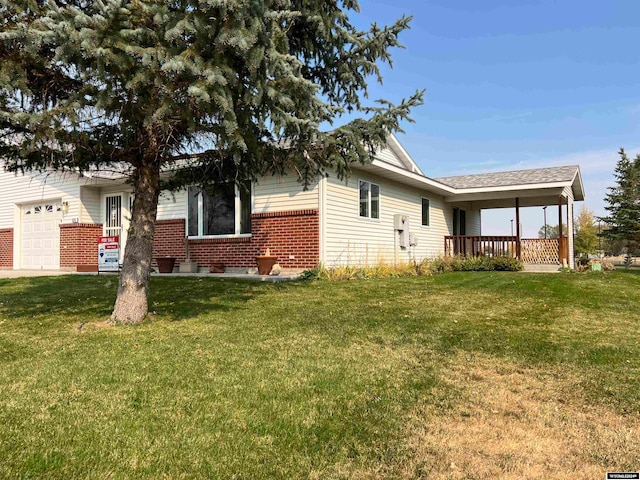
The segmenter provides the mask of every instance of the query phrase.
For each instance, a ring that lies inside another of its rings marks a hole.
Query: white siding
[[[157,217],[158,220],[183,219],[187,216],[187,190],[181,190],[176,192],[169,192],[163,191],[159,198]]]
[[[468,209],[467,212],[467,235],[481,235],[481,210],[477,209]]]
[[[375,157],[380,160],[395,166],[403,168],[406,168],[404,164],[401,161],[390,148],[387,147],[376,153]]]
[[[481,235],[481,210],[474,207],[472,202],[451,203],[451,210],[455,207],[465,211],[466,219],[466,235]],[[449,219],[451,232],[452,228],[453,218]]]
[[[162,191],[159,197],[157,216],[157,220],[161,220],[182,219],[186,218],[187,212],[187,190],[181,190],[176,192]],[[104,187],[100,190],[101,198],[103,194],[111,193],[126,192],[132,194],[131,188],[126,185],[113,185],[115,186]],[[101,205],[99,210],[102,211]]]
[[[15,211],[16,205],[51,200],[58,200],[69,202],[69,210],[64,215],[62,223],[70,223],[72,219],[80,217],[80,209],[79,190],[82,181],[74,174],[36,174],[16,175],[5,171],[0,168],[0,228],[16,228]]]
[[[309,190],[305,191],[294,175],[288,175],[280,178],[272,176],[262,178],[259,182],[253,184],[253,204],[252,213],[262,213],[278,211],[313,209],[318,209],[318,183],[309,186]],[[159,198],[158,213],[158,220],[186,218],[187,212],[187,190],[183,190],[176,192],[163,192]]]
[[[80,189],[80,194],[81,202],[80,206],[81,210],[80,215],[80,223],[94,223],[99,224],[103,223],[101,212],[101,190],[97,187],[90,187],[82,186]]]
[[[296,175],[292,174],[281,177],[269,176],[261,178],[258,183],[253,184],[253,189],[254,203],[252,213],[262,213],[280,211],[312,209],[318,209],[319,195],[318,181],[313,184],[305,191],[299,182]]]
[[[357,265],[381,263],[406,262],[413,258],[414,249],[401,249],[396,246],[396,234],[393,223],[395,214],[403,214],[408,216],[410,221],[410,231],[416,235],[419,244],[415,247],[415,258],[418,260],[443,254],[444,246],[444,236],[450,232],[452,221],[452,207],[444,202],[441,197],[377,177],[354,172],[346,184],[333,176],[327,179],[326,186],[325,211],[323,216],[324,238],[323,262],[328,266],[339,265]],[[380,184],[380,220],[363,219],[359,218],[359,198],[358,183],[360,179]],[[430,226],[421,226],[422,197],[430,199]]]

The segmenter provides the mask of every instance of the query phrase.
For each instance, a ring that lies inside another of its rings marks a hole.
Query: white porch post
[[[521,260],[521,242],[520,219],[520,201],[519,197],[515,197],[516,216],[516,257]]]
[[[560,266],[564,266],[563,260],[566,258],[563,246],[563,226],[562,221],[563,223],[562,206],[562,195],[558,195],[558,240],[559,256]]]
[[[568,250],[567,254],[568,258],[569,266],[572,270],[575,268],[574,245],[574,230],[573,199],[573,195],[567,195],[567,242]]]

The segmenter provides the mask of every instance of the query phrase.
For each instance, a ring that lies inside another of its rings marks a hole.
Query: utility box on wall
[[[405,249],[409,247],[410,241],[410,230],[409,219],[408,215],[400,214],[394,214],[394,230],[398,232],[398,243],[401,248]]]
[[[409,219],[407,215],[401,214],[395,214],[394,217],[394,229],[397,230],[404,230],[405,228],[405,224]]]

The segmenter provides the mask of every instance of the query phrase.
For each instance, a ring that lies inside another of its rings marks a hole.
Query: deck
[[[462,235],[451,235],[444,238],[445,255],[508,257],[518,258],[525,264],[550,265],[561,265],[563,259],[568,261],[568,241],[567,237],[548,239],[523,239],[516,236],[484,236]]]

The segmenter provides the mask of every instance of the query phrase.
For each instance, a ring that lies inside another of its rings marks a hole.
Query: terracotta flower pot
[[[157,257],[156,260],[158,267],[159,273],[172,273],[175,264],[176,258],[174,257]]]
[[[210,265],[209,273],[225,273],[225,267],[224,263],[219,262],[215,262]]]
[[[258,275],[269,275],[274,264],[276,264],[278,260],[276,256],[268,255],[264,255],[260,256],[255,256],[258,267]]]

